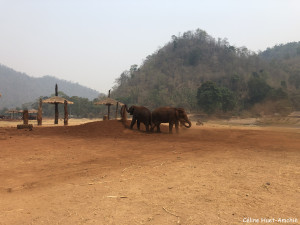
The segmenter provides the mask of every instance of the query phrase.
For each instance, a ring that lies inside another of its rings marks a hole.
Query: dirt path
[[[169,135],[165,126],[161,134],[149,134],[143,131],[125,129],[119,121],[103,121],[68,127],[36,127],[31,131],[8,128],[0,128],[0,181],[0,224],[146,224],[245,224],[245,218],[276,218],[298,218],[298,223],[287,224],[299,224],[300,213],[300,132],[296,129],[278,130],[231,127],[214,127],[204,126],[181,130],[180,134]]]

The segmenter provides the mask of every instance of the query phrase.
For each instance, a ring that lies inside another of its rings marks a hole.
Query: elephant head
[[[183,124],[186,128],[190,128],[191,126],[191,121],[189,120],[185,111],[183,108],[176,108],[176,117],[179,121],[182,126]],[[188,125],[185,124],[187,123]]]
[[[133,115],[135,108],[136,107],[132,106],[128,109],[126,104],[126,111],[131,115]]]

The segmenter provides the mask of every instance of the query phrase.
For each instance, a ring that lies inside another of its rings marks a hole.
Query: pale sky
[[[252,51],[264,50],[277,44],[300,41],[300,0],[0,0],[0,63],[34,77],[41,77],[45,75],[51,75],[58,78],[79,83],[103,93],[107,93],[121,73],[134,64],[140,65],[146,57],[171,40],[171,36],[188,31],[194,31],[198,28],[204,30],[214,38],[227,38],[229,43],[237,47],[245,46]]]

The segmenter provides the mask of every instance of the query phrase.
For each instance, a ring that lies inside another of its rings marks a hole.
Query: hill
[[[257,108],[256,112],[261,111],[274,113],[278,111],[290,110],[300,107],[297,97],[299,93],[299,87],[293,82],[299,75],[293,78],[293,70],[299,63],[297,50],[295,54],[291,54],[288,63],[279,57],[274,67],[274,60],[270,60],[277,51],[270,49],[265,52],[258,54],[249,50],[245,47],[238,47],[230,45],[227,39],[215,39],[202,30],[199,29],[195,31],[189,31],[177,36],[173,35],[171,40],[151,55],[147,56],[141,66],[133,65],[128,71],[124,71],[116,81],[112,96],[127,104],[138,104],[147,106],[152,109],[156,107],[164,105],[175,106],[180,106],[192,111],[195,110],[203,110],[202,106],[199,102],[199,88],[208,81],[212,81],[221,94],[222,90],[234,99],[234,106],[231,110],[238,114],[243,111],[250,111],[259,104],[262,108]],[[215,105],[221,109],[222,99],[218,99],[219,103]],[[263,107],[266,105],[271,106],[271,111]]]
[[[0,92],[2,96],[0,100],[0,109],[7,108],[21,107],[25,103],[34,101],[41,96],[49,96],[54,93],[55,84],[57,83],[59,90],[65,93],[70,96],[78,96],[90,99],[91,100],[98,97],[99,92],[83,86],[77,83],[73,83],[69,81],[58,79],[54,77],[50,76],[46,76],[39,78],[30,77],[26,74],[18,72],[12,69],[0,64]]]

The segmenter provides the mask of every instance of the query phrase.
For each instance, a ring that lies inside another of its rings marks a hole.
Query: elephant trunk
[[[189,120],[187,120],[183,122],[183,124],[186,128],[190,128],[192,124],[191,123]],[[188,125],[185,124],[188,123]]]

